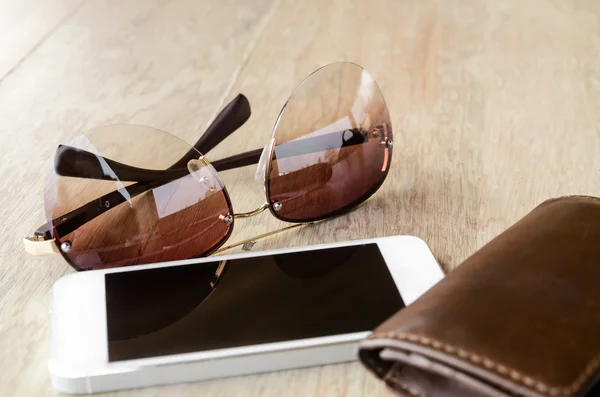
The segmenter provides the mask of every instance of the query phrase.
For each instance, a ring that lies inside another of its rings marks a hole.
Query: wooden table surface
[[[296,230],[259,242],[254,250],[398,234],[416,235],[424,239],[447,271],[548,197],[571,194],[600,195],[600,4],[597,0],[557,1],[377,0],[273,0],[169,1],[1,0],[0,5],[0,222],[0,396],[54,396],[47,369],[50,291],[53,281],[72,271],[60,257],[27,257],[20,239],[44,221],[42,185],[48,161],[58,144],[81,130],[110,123],[138,123],[160,128],[193,143],[223,105],[241,91],[251,100],[253,118],[208,157],[214,159],[265,145],[278,112],[295,85],[315,68],[333,61],[351,60],[368,68],[380,85],[390,109],[395,132],[395,154],[390,176],[375,198],[347,216]],[[116,393],[121,396],[196,396],[200,395],[299,396],[387,396],[391,393],[356,363]],[[237,211],[247,211],[263,203],[262,188],[253,179],[254,166],[223,174]],[[238,223],[232,241],[281,227],[282,223],[266,214]]]

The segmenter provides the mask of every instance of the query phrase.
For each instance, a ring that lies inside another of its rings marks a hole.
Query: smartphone
[[[49,367],[53,386],[60,391],[72,394],[85,394],[170,383],[185,382],[350,361],[356,359],[358,342],[369,335],[371,330],[425,292],[443,277],[443,273],[426,244],[414,236],[389,237],[253,253],[248,253],[69,274],[53,285],[51,340]]]

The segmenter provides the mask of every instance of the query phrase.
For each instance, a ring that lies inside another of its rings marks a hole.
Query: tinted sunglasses
[[[307,77],[292,93],[277,118],[271,138],[265,147],[218,160],[211,164],[204,155],[242,125],[250,116],[250,104],[241,94],[225,107],[193,147],[172,135],[149,127],[134,125],[116,125],[100,127],[74,137],[68,144],[60,145],[55,154],[53,171],[48,175],[45,185],[45,211],[48,222],[25,240],[26,251],[34,254],[59,253],[77,270],[89,270],[185,259],[209,255],[219,249],[231,235],[236,219],[250,217],[267,210],[279,220],[299,224],[319,221],[348,212],[369,198],[384,182],[391,164],[393,139],[389,113],[380,89],[367,71],[352,62],[338,62],[320,68]],[[228,194],[218,172],[259,163],[256,178],[264,182],[266,202],[256,210],[235,214]]]

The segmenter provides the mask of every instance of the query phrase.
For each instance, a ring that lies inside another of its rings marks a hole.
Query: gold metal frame
[[[249,218],[257,215],[263,212],[270,206],[267,202],[260,207],[252,211],[241,213],[234,213],[233,215],[234,219],[239,218]]]
[[[218,254],[222,252],[245,244],[250,242],[254,242],[289,230],[303,226],[311,225],[312,223],[299,223],[295,224],[273,231],[269,232],[247,239],[241,241],[227,246],[224,246],[215,251],[213,254]]]
[[[337,218],[337,216],[333,216],[335,217],[328,218],[318,221],[303,223],[298,223],[288,226],[269,232],[252,237],[235,243],[230,245],[221,247],[213,253],[213,255],[222,253],[223,252],[243,245],[250,242],[255,242],[259,240],[288,231],[292,229],[298,228],[304,226],[308,226],[317,224],[328,221],[332,219]],[[368,202],[372,200],[372,198],[369,198],[352,209],[349,213],[353,212],[364,205]]]
[[[60,252],[56,244],[54,239],[47,240],[40,236],[31,236],[29,237],[24,237],[23,239],[24,247],[26,252],[35,256],[41,256],[57,254]]]

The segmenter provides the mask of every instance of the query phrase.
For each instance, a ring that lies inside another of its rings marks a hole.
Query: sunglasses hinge
[[[23,240],[25,251],[30,254],[38,256],[43,255],[48,255],[52,254],[59,253],[58,247],[53,239],[46,239],[42,236],[35,235],[37,236],[33,236],[25,237]]]

